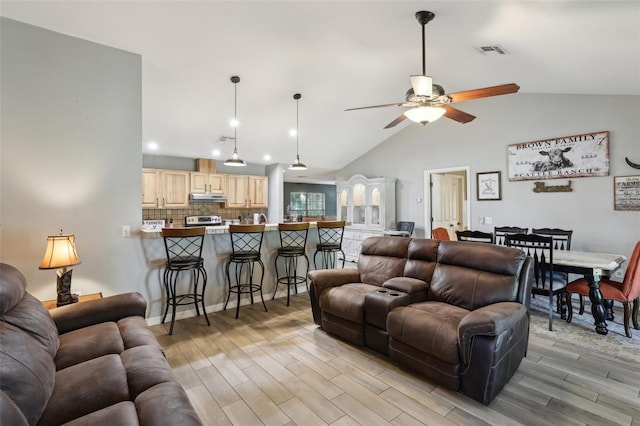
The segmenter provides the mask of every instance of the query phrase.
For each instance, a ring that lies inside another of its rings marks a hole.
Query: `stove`
[[[222,226],[222,219],[220,216],[212,215],[204,215],[200,216],[185,216],[185,227],[200,226]]]

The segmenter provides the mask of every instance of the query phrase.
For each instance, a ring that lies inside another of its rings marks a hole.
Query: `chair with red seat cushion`
[[[447,230],[443,227],[439,227],[434,229],[433,228],[432,233],[433,239],[440,240],[450,240],[449,234]]]
[[[640,240],[635,246],[628,265],[623,282],[614,281],[607,278],[602,278],[600,282],[600,290],[604,299],[618,301],[622,303],[624,307],[624,324],[626,336],[630,338],[632,337],[629,325],[629,319],[633,318],[633,324],[636,330],[640,330],[638,319],[638,314],[640,302]],[[566,288],[566,296],[568,308],[568,312],[567,323],[571,323],[572,318],[571,294],[575,293],[585,296],[589,295],[589,289],[588,281],[584,278],[580,278],[568,284]],[[631,310],[631,302],[633,302],[633,316]]]

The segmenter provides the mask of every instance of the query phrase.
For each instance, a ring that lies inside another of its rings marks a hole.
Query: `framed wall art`
[[[640,210],[640,175],[636,176],[614,176],[614,210],[631,211],[636,211]]]
[[[554,179],[559,178],[570,178],[609,175],[609,154],[608,150],[609,134],[608,130],[599,132],[514,144],[508,146],[508,167],[509,181]]]
[[[477,201],[488,200],[501,200],[501,171],[494,171],[492,172],[488,172],[476,173],[477,181]]]

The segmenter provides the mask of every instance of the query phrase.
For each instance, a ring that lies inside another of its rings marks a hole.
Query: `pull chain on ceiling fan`
[[[518,85],[513,83],[454,93],[446,95],[442,86],[432,83],[432,78],[426,75],[425,25],[435,17],[434,13],[427,11],[418,11],[415,15],[422,28],[422,75],[409,76],[412,86],[405,95],[405,102],[378,105],[346,109],[348,111],[395,106],[411,107],[384,127],[385,129],[393,127],[408,118],[415,122],[425,125],[443,116],[462,123],[466,123],[474,120],[475,116],[454,108],[449,104],[468,100],[507,94],[516,93],[519,89]]]

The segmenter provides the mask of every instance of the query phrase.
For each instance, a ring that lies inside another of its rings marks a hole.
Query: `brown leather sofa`
[[[527,350],[529,329],[529,306],[533,269],[531,260],[519,249],[479,243],[395,237],[371,237],[364,241],[356,269],[338,269],[309,271],[310,286],[309,290],[314,321],[325,330],[358,345],[362,345],[385,354],[402,366],[415,371],[449,388],[459,391],[487,405],[508,381],[517,369]]]
[[[40,301],[26,292],[26,280],[22,273],[10,265],[0,263],[0,388],[0,424],[5,425],[198,425],[202,424],[182,387],[176,380],[160,346],[145,321],[146,300],[138,293],[129,293],[61,307],[49,312]]]

